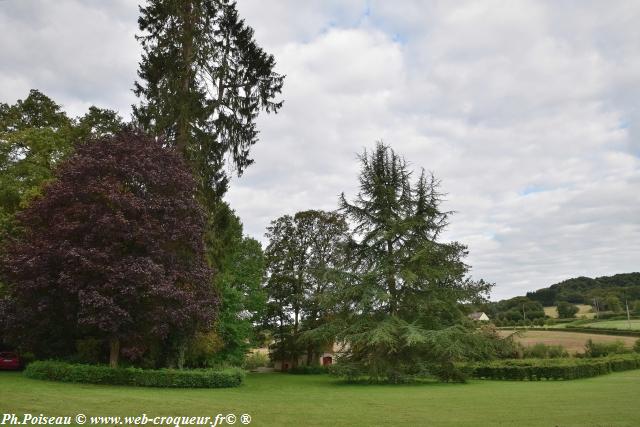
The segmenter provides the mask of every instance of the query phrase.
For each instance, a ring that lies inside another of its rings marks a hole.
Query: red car
[[[20,358],[16,353],[10,352],[0,352],[0,370],[18,370],[22,368],[22,362]]]

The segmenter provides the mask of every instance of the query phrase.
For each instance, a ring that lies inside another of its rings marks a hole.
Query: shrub
[[[635,343],[633,348],[634,352],[639,353],[640,353],[640,339],[637,339]]]
[[[565,301],[558,302],[557,308],[558,314],[560,318],[573,318],[579,312],[579,308],[575,305],[572,304]]]
[[[244,378],[244,371],[237,368],[232,368],[220,371],[202,369],[194,370],[174,370],[170,369],[146,370],[135,368],[111,368],[100,365],[94,365],[72,364],[54,361],[37,361],[28,365],[24,372],[25,376],[35,379],[59,381],[64,382],[100,384],[157,387],[194,388],[222,388],[239,386]]]
[[[364,374],[364,368],[356,363],[349,363],[345,361],[341,361],[340,363],[331,365],[327,369],[328,373],[333,376],[338,377],[344,378],[348,382],[354,382],[367,377]]]
[[[258,352],[254,352],[249,354],[246,356],[243,364],[243,368],[249,370],[253,370],[260,367],[264,367],[269,366],[270,362],[268,355],[263,353]]]
[[[623,342],[619,340],[612,343],[597,343],[589,339],[585,346],[584,357],[601,357],[616,354],[623,354],[630,352],[625,347]]]
[[[546,345],[543,343],[538,343],[534,345],[529,347],[525,347],[523,353],[523,358],[537,358],[541,359],[554,358],[561,358],[569,356],[568,352],[562,346],[558,345]]]
[[[605,374],[615,371],[620,371],[640,368],[640,356],[635,354],[617,355],[608,357],[585,359],[568,358],[564,359],[538,359],[506,360],[466,364],[473,377],[479,378],[501,380],[565,380],[591,377]]]
[[[325,374],[329,372],[326,366],[314,365],[308,366],[298,366],[294,368],[289,369],[287,372],[291,374],[306,375]]]

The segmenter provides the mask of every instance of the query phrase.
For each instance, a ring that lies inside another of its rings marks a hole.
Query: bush
[[[640,353],[640,339],[637,339],[635,343],[633,348],[634,352],[639,353]]]
[[[557,308],[558,314],[560,318],[573,318],[579,312],[579,308],[575,305],[572,304],[565,301],[558,302]]]
[[[600,357],[617,354],[622,354],[627,353],[630,351],[625,348],[624,342],[619,340],[612,343],[597,343],[589,339],[585,346],[584,357]]]
[[[258,352],[254,352],[247,355],[244,360],[243,364],[243,368],[247,370],[253,370],[260,367],[265,367],[270,364],[270,360],[267,354],[262,353]]]
[[[605,374],[615,371],[621,371],[640,368],[640,355],[634,354],[588,359],[537,359],[507,360],[468,364],[467,366],[473,376],[477,378],[500,380],[565,380],[591,377]]]
[[[94,365],[72,364],[54,361],[37,361],[28,365],[24,372],[25,376],[35,379],[79,383],[158,387],[193,388],[222,388],[239,386],[244,378],[244,371],[237,368],[231,368],[223,371],[205,370],[174,370],[170,369],[146,370],[135,368],[111,368],[106,366]]]
[[[294,368],[288,369],[288,373],[292,374],[303,375],[308,375],[325,374],[329,372],[326,366],[314,365],[310,366],[298,366]]]
[[[523,353],[523,358],[537,358],[541,359],[569,357],[568,352],[562,346],[558,345],[546,345],[543,343],[538,343],[534,345],[529,347],[525,347]]]

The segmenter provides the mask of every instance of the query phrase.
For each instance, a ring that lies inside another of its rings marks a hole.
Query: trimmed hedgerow
[[[288,373],[292,374],[303,375],[309,375],[324,374],[328,373],[327,367],[318,365],[314,365],[310,366],[298,366],[294,368],[288,369]]]
[[[640,337],[640,331],[636,330],[610,329],[576,326],[568,325],[562,329],[553,329],[554,331],[577,332],[581,332],[593,334],[624,336]]]
[[[36,361],[28,365],[24,372],[25,376],[35,379],[79,383],[119,385],[154,387],[191,388],[218,388],[235,387],[241,385],[245,375],[243,369],[233,368],[218,371],[202,369],[192,370],[181,370],[165,369],[151,370],[135,368],[111,368],[106,366],[75,364],[53,361]]]
[[[572,358],[566,359],[524,359],[502,360],[470,364],[466,365],[471,369],[473,377],[479,378],[501,380],[566,380],[592,377],[609,373],[615,371],[621,371],[635,369],[640,369],[640,355],[633,354],[587,359]]]

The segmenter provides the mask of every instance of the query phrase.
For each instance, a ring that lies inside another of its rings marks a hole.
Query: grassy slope
[[[604,320],[586,324],[580,326],[582,327],[596,328],[613,329],[620,329],[622,330],[627,329],[636,330],[640,330],[640,319],[630,319],[631,327],[629,329],[629,321],[625,320]]]
[[[199,416],[220,413],[251,414],[254,426],[299,426],[434,425],[551,425],[574,426],[599,425],[640,426],[640,414],[637,410],[637,397],[640,393],[640,369],[589,379],[560,382],[523,382],[474,381],[468,384],[434,384],[387,386],[343,385],[326,376],[297,376],[282,374],[251,374],[243,387],[232,389],[208,390],[178,390],[66,384],[31,380],[14,373],[0,373],[0,412],[29,413],[56,415],[83,413],[90,415],[182,415]]]
[[[568,332],[548,330],[543,330],[529,329],[531,330],[523,331],[516,335],[516,340],[526,346],[530,346],[540,342],[549,345],[562,345],[568,352],[573,353],[583,352],[587,340],[591,338],[594,342],[603,343],[609,343],[617,341],[623,341],[628,348],[632,347],[638,338],[633,337],[593,334],[578,332]],[[500,335],[507,336],[513,334],[513,331],[507,330],[501,330]]]

